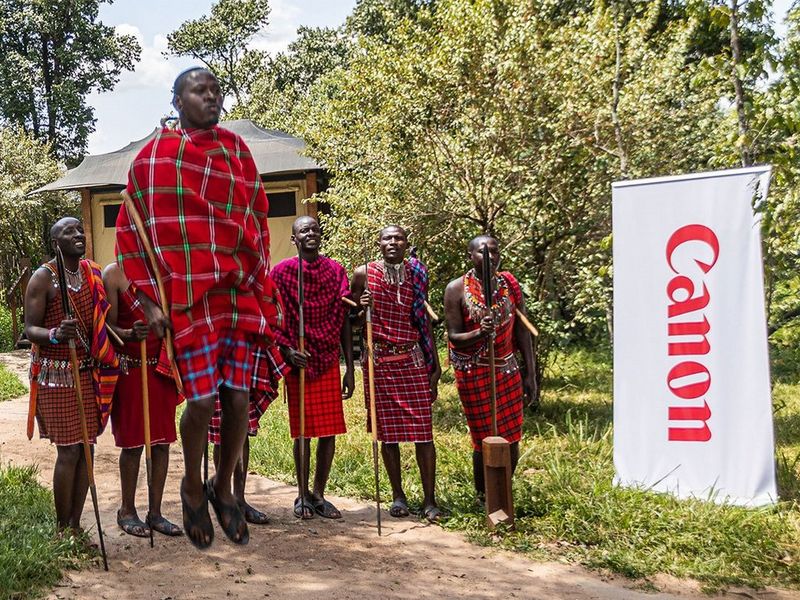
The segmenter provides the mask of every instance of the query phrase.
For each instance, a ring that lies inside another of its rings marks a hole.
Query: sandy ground
[[[330,497],[345,515],[341,521],[295,519],[290,510],[296,489],[256,475],[248,477],[248,499],[271,515],[272,524],[250,527],[250,544],[241,548],[229,542],[217,527],[214,545],[205,552],[198,551],[183,538],[171,539],[157,534],[153,550],[147,540],[127,536],[116,527],[115,513],[120,501],[116,451],[110,431],[101,437],[96,456],[96,479],[110,572],[105,574],[99,562],[86,571],[69,572],[49,597],[59,599],[169,600],[235,598],[305,598],[316,595],[335,599],[358,598],[488,598],[567,599],[706,598],[695,583],[662,577],[654,581],[663,592],[649,593],[635,589],[640,584],[618,577],[604,577],[574,565],[535,562],[515,554],[471,545],[460,536],[412,519],[396,520],[384,513],[384,535],[378,538],[374,522],[374,507],[345,498]],[[0,404],[0,463],[39,464],[43,484],[50,485],[55,452],[47,441],[25,439],[27,396]],[[182,463],[179,448],[174,446],[163,506],[164,514],[180,524],[179,480]],[[726,597],[779,599],[800,598],[800,594],[775,590],[728,589]],[[0,355],[0,360],[26,380],[28,353],[18,352]],[[87,499],[83,522],[85,527],[94,529],[91,499]],[[146,494],[141,475],[138,497],[142,515]]]

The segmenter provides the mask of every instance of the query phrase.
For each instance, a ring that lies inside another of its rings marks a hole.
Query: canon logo
[[[685,271],[699,266],[699,272],[689,273],[701,279],[715,266],[719,253],[718,238],[710,228],[699,224],[690,224],[677,229],[669,238],[666,248],[667,263],[675,275],[667,284],[668,310],[668,356],[681,357],[681,361],[674,365],[667,375],[667,386],[672,396],[682,402],[676,405],[669,404],[668,421],[692,422],[668,426],[668,441],[708,442],[713,435],[708,425],[711,412],[706,396],[711,387],[712,375],[701,358],[710,354],[711,348],[707,336],[711,330],[711,325],[703,312],[710,302],[710,293],[704,280],[698,294],[693,280]],[[704,247],[711,248],[712,258],[706,262],[693,254]],[[699,242],[703,244],[690,244],[680,253],[681,259],[676,267],[676,250],[690,242]],[[690,320],[685,316],[691,314]]]

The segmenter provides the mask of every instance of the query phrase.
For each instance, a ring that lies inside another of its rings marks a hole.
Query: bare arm
[[[538,387],[536,381],[536,359],[532,341],[532,337],[530,333],[519,318],[515,318],[513,335],[515,344],[521,353],[525,367],[525,376],[523,380],[523,387],[530,406],[538,402]],[[523,297],[517,307],[521,313],[527,316],[524,299]]]
[[[103,283],[106,290],[108,300],[110,304],[110,309],[107,318],[107,325],[124,341],[134,341],[141,340],[146,338],[149,330],[147,324],[142,321],[138,320],[133,324],[133,327],[128,329],[122,328],[117,325],[119,312],[119,294],[129,287],[129,283],[116,263],[112,263],[103,270]]]
[[[353,344],[352,327],[349,316],[349,310],[345,312],[343,326],[341,331],[340,340],[343,354],[345,360],[346,368],[342,383],[342,397],[346,399],[351,397],[354,391],[354,373]]]
[[[455,348],[463,348],[474,344],[480,340],[487,337],[495,328],[491,316],[484,317],[481,322],[481,328],[470,331],[465,331],[462,309],[463,297],[463,286],[461,277],[450,282],[445,291],[444,301],[446,325],[448,329],[448,338]]]
[[[40,268],[32,276],[27,287],[24,301],[25,309],[25,335],[31,342],[40,345],[50,345],[50,331],[43,326],[48,302],[57,300],[58,291],[54,289],[51,283],[51,272],[45,268]],[[77,334],[77,322],[73,319],[63,319],[55,332],[55,338],[60,341],[64,341],[75,338]]]

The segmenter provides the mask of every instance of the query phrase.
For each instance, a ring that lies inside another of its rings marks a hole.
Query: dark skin
[[[308,502],[301,509],[305,518],[313,517],[314,513],[309,505],[319,504],[325,501],[324,494],[331,469],[335,451],[336,436],[318,438],[316,453],[316,466],[312,492],[304,499]],[[301,256],[305,262],[312,263],[319,258],[322,241],[322,234],[318,221],[309,215],[297,218],[293,224],[291,242],[299,247]],[[341,331],[340,340],[346,364],[346,368],[342,383],[342,398],[347,399],[352,396],[354,389],[354,365],[352,347],[352,329],[349,318],[345,315]],[[298,481],[304,481],[304,489],[308,490],[310,466],[310,439],[306,438],[304,448],[302,465],[300,453],[300,441],[298,437],[294,442],[293,453]],[[311,355],[307,350],[302,353],[296,348],[281,346],[280,348],[285,360],[295,369],[306,368],[308,359]],[[341,514],[337,509],[333,508],[328,510],[330,518],[340,518]]]
[[[207,547],[213,540],[213,528],[203,502],[205,494],[201,474],[201,463],[207,444],[207,429],[214,410],[215,397],[208,397],[188,402],[181,418],[180,427],[185,467],[184,478],[181,485],[181,493],[189,507],[199,514],[199,522],[184,532],[196,545]],[[219,503],[230,508],[234,512],[239,511],[238,504],[232,492],[231,485],[232,476],[240,457],[247,433],[249,391],[235,390],[223,385],[219,390],[222,413],[221,437],[223,441],[218,468],[211,482]],[[173,103],[179,113],[181,128],[186,129],[196,128],[207,129],[217,124],[222,106],[223,98],[217,79],[208,71],[200,69],[190,73],[181,89],[176,91]],[[159,338],[163,338],[167,330],[172,328],[171,322],[158,305],[140,290],[136,297],[141,301],[147,322]],[[247,532],[246,521],[242,518],[233,538],[236,542],[243,540]],[[229,526],[229,515],[224,524]]]
[[[448,331],[448,338],[455,348],[467,348],[476,344],[493,334],[495,327],[492,317],[487,315],[481,321],[479,330],[466,331],[463,317],[464,301],[464,288],[463,281],[461,277],[451,281],[446,288],[444,297],[445,315]],[[537,386],[535,376],[535,357],[531,336],[519,319],[515,319],[513,332],[514,344],[521,354],[525,367],[523,378],[523,386],[524,394],[529,401],[537,397]],[[465,258],[475,267],[477,273],[482,273],[483,265],[483,246],[488,248],[494,276],[500,262],[500,252],[497,240],[487,236],[480,236],[470,241]],[[481,451],[474,451],[472,459],[475,489],[480,499],[485,493],[483,458]],[[510,445],[512,472],[516,467],[519,456],[519,443],[515,442]],[[524,300],[517,308],[525,315],[526,311]]]
[[[53,485],[57,522],[60,529],[80,530],[80,521],[88,489],[88,473],[83,444],[57,445],[57,455],[53,478]],[[43,327],[47,306],[52,302],[60,302],[60,291],[53,286],[51,273],[48,269],[40,268],[31,277],[25,296],[25,334],[31,342],[43,347],[50,345],[49,329]],[[79,262],[85,251],[86,239],[81,221],[73,218],[65,218],[58,221],[51,229],[53,254],[57,245],[61,249],[66,269],[73,271],[79,269]],[[63,319],[56,330],[55,337],[61,344],[77,338],[77,319]],[[55,258],[49,262],[55,267]]]
[[[436,450],[433,442],[415,443],[416,459],[420,471],[423,488],[423,513],[438,519],[439,512],[435,497]],[[381,443],[381,452],[392,489],[394,503],[399,509],[390,511],[391,516],[404,516],[408,515],[406,497],[402,488],[401,465],[399,444]],[[403,262],[408,246],[407,234],[402,228],[395,226],[388,226],[381,231],[378,242],[379,248],[384,261],[389,264],[399,264]],[[366,267],[362,265],[355,269],[351,282],[351,296],[359,299],[360,305],[365,308],[372,305],[372,295],[366,287]],[[434,353],[434,366],[429,379],[432,400],[436,399],[438,392],[438,382],[441,375],[441,370],[436,353]]]
[[[117,325],[119,313],[119,294],[126,290],[130,284],[116,263],[112,263],[103,270],[103,280],[110,306],[107,323],[124,342],[136,342],[148,338],[149,326],[144,321],[136,320],[131,328],[122,328]],[[143,447],[121,449],[119,460],[120,479],[122,494],[122,503],[118,513],[119,519],[134,519],[140,522],[135,503],[135,495]],[[165,444],[152,445],[152,475],[149,514],[152,520],[161,520],[161,504],[169,462],[169,445]],[[131,528],[134,535],[144,536],[149,534],[149,528],[143,523],[137,524]],[[166,526],[176,527],[167,521]]]

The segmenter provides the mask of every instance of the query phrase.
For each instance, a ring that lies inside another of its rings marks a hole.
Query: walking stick
[[[497,417],[497,398],[496,385],[495,354],[494,335],[492,332],[487,339],[488,358],[490,374],[491,421],[492,431],[493,436],[498,436]],[[482,285],[485,304],[489,315],[493,318],[492,307],[493,294],[492,291],[492,266],[488,247],[485,243],[482,249]]]
[[[148,514],[147,518],[150,534],[150,547],[154,548],[153,529],[149,519],[152,511],[152,459],[151,442],[150,419],[148,378],[147,365],[147,339],[141,339],[140,344],[141,376],[143,407],[144,435],[146,470],[148,497]]]
[[[369,386],[368,384],[370,418],[372,439],[372,448],[376,495],[376,515],[378,534],[380,536],[381,532],[380,491],[378,453],[377,420],[375,385],[374,353],[372,315],[371,305],[366,307],[366,332]],[[369,260],[368,255],[368,249],[365,241],[365,290],[369,290],[368,271]]]
[[[502,523],[511,528],[514,528],[514,513],[512,487],[512,474],[510,444],[505,438],[498,436],[497,413],[497,393],[495,348],[494,331],[487,338],[488,364],[490,379],[491,417],[492,435],[482,440],[482,455],[484,471],[486,522],[490,529],[494,529],[497,525]],[[487,314],[493,318],[492,303],[494,294],[492,289],[493,271],[488,245],[484,244],[482,251],[482,285]]]
[[[70,363],[72,372],[82,436],[83,441],[84,455],[87,467],[87,474],[96,521],[102,557],[105,571],[109,571],[103,535],[93,468],[93,463],[82,393],[79,367],[74,339],[70,339],[68,343],[70,354]],[[61,249],[56,244],[56,259],[60,292],[63,311],[69,320],[73,317],[68,297],[65,269]]]
[[[300,366],[299,373],[299,441],[300,471],[298,479],[298,489],[301,500],[301,519],[305,519],[306,479],[305,432],[305,368]],[[297,241],[298,272],[298,349],[301,354],[305,354],[304,294],[303,273],[303,260],[300,245]]]

